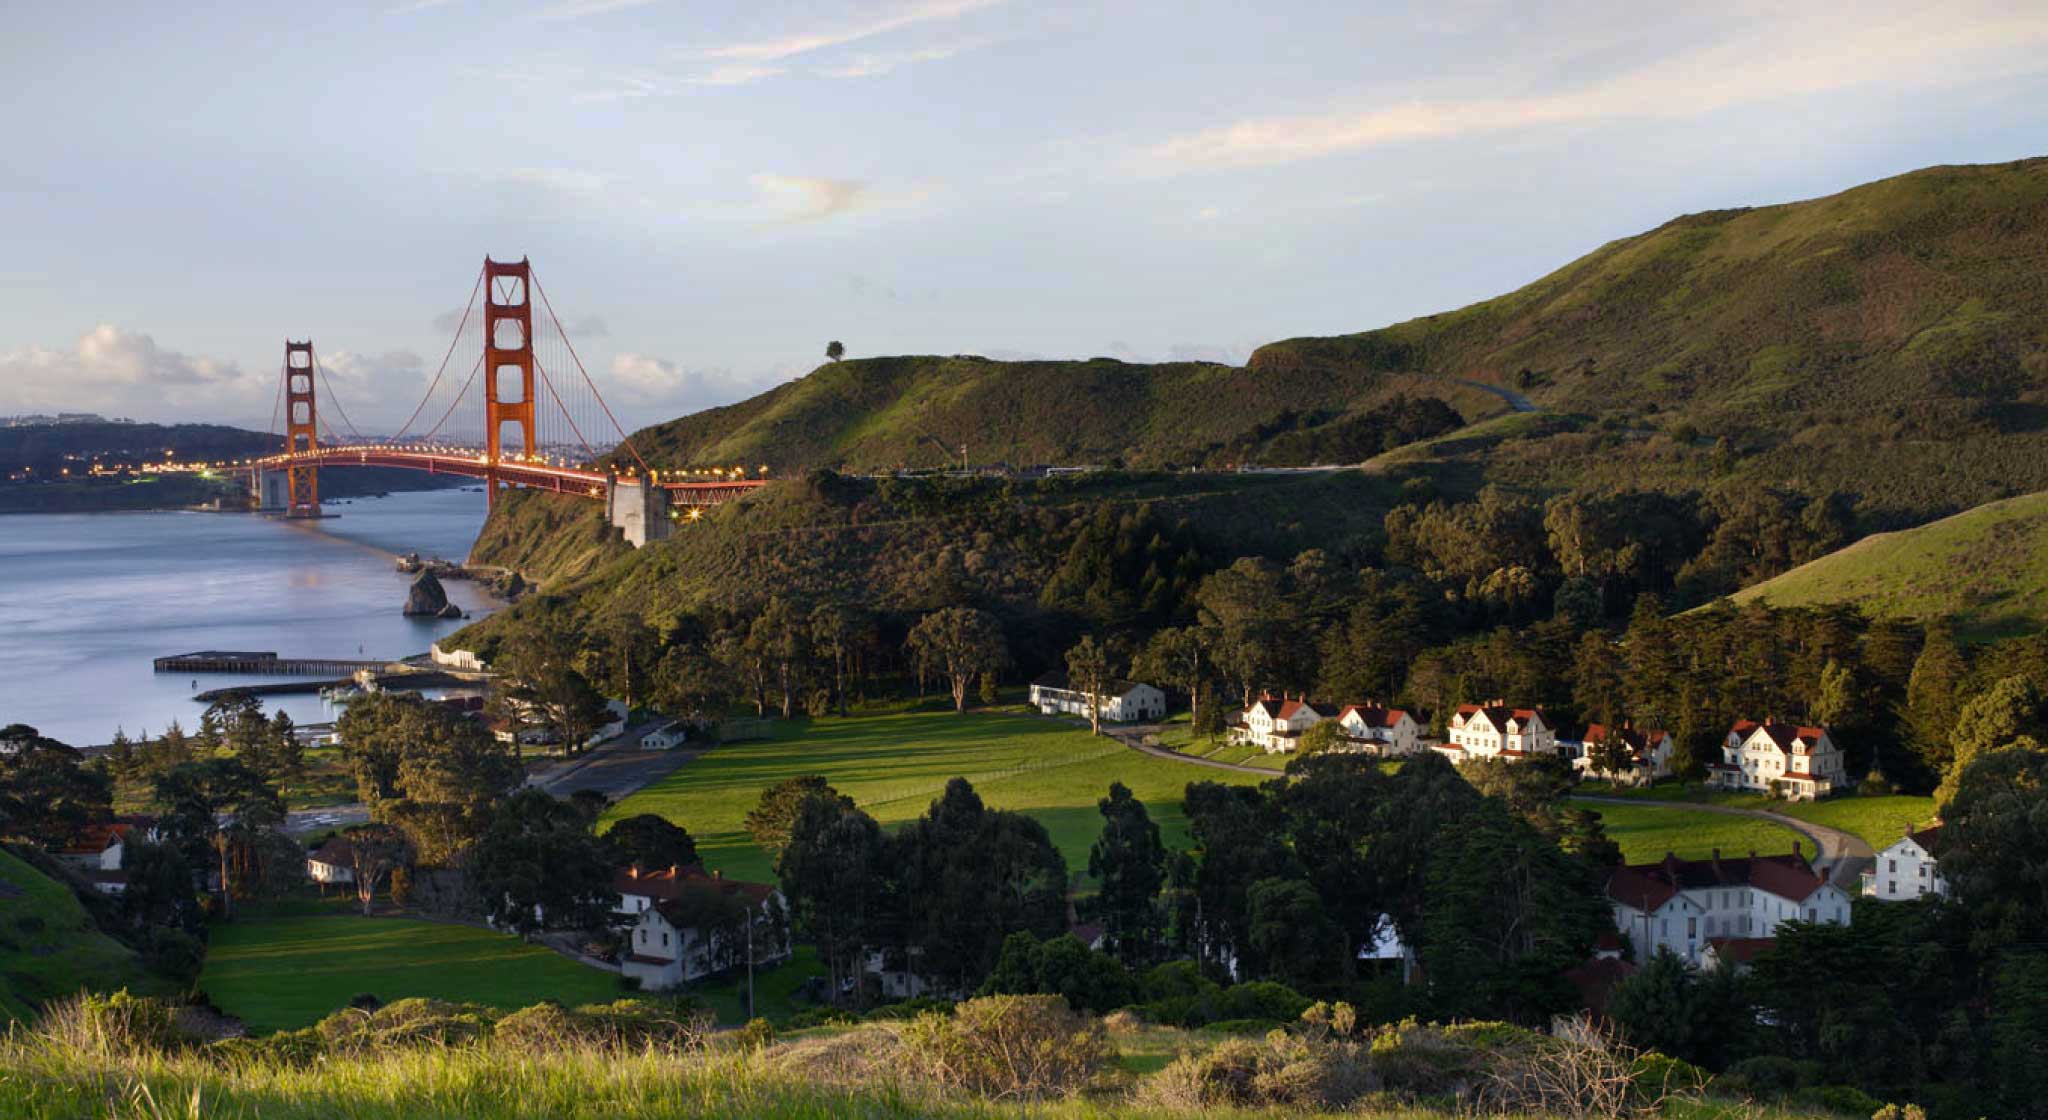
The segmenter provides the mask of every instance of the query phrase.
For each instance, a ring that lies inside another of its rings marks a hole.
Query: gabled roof
[[[1638,761],[1646,762],[1654,749],[1670,737],[1668,732],[1662,729],[1639,730],[1626,725],[1619,728],[1611,728],[1601,723],[1594,723],[1587,726],[1581,738],[1582,742],[1590,746],[1607,742],[1611,736],[1623,744]]]
[[[1828,734],[1824,727],[1805,725],[1797,725],[1768,719],[1761,724],[1748,720],[1738,720],[1731,728],[1731,733],[1746,743],[1752,738],[1757,730],[1761,730],[1781,752],[1811,751]]]
[[[1802,901],[1827,884],[1825,879],[1814,872],[1796,845],[1790,854],[1728,858],[1715,857],[1704,860],[1682,860],[1670,854],[1661,862],[1617,867],[1608,880],[1607,893],[1614,901],[1652,912],[1683,891],[1748,886],[1794,902]]]
[[[1718,937],[1708,937],[1708,942],[1719,960],[1732,964],[1745,964],[1775,945],[1775,939],[1768,937]]]
[[[1523,724],[1541,717],[1541,708],[1517,708],[1498,703],[1484,705],[1460,704],[1457,710],[1457,719],[1462,728],[1473,714],[1484,714],[1494,727],[1505,729],[1510,721]]]
[[[1341,720],[1355,713],[1366,726],[1378,728],[1392,728],[1404,717],[1411,718],[1408,712],[1402,709],[1373,705],[1350,704],[1343,707],[1339,712],[1337,718]]]
[[[155,827],[156,817],[123,816],[86,826],[75,841],[60,850],[64,855],[97,855],[126,840],[131,833],[147,833]]]
[[[1944,830],[1942,825],[1937,824],[1923,829],[1916,830],[1908,828],[1905,837],[1912,840],[1931,855],[1937,855]]]
[[[641,895],[660,901],[678,899],[691,890],[711,887],[728,894],[743,894],[758,904],[769,898],[777,889],[772,885],[724,878],[722,873],[707,873],[700,864],[676,865],[663,869],[642,869],[637,864],[618,869],[613,880],[614,889],[623,895]]]
[[[353,865],[354,859],[352,844],[345,837],[335,836],[325,841],[320,847],[310,854],[309,860],[337,867],[348,867]]]
[[[1032,686],[1065,691],[1084,692],[1072,684],[1069,674],[1055,670],[1046,672],[1032,682]],[[1111,678],[1104,681],[1105,689],[1102,695],[1109,697],[1122,697],[1143,683],[1119,678]]]

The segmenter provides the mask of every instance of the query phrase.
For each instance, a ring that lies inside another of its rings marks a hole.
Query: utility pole
[[[754,986],[754,962],[753,931],[756,915],[750,910],[746,926],[747,936],[747,1016],[750,1021],[756,1017]]]

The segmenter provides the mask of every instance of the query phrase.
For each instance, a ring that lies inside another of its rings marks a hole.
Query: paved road
[[[1531,413],[1541,411],[1539,407],[1522,394],[1498,385],[1473,379],[1457,378],[1445,378],[1499,396],[1516,412]]]
[[[1581,796],[1573,799],[1592,803],[1687,809],[1765,820],[1791,828],[1812,842],[1817,853],[1816,866],[1828,870],[1829,881],[1852,895],[1859,893],[1861,873],[1873,866],[1875,853],[1871,846],[1861,838],[1850,833],[1771,811],[1679,801],[1672,802],[1623,797]]]
[[[292,810],[286,814],[285,831],[292,834],[305,834],[346,827],[366,822],[369,818],[368,809],[358,802],[317,809]]]
[[[1155,724],[1104,726],[1105,734],[1132,749],[1155,757],[1219,769],[1271,777],[1282,776],[1279,770],[1225,762],[1181,753],[1167,749],[1147,740],[1157,735],[1161,728]]]
[[[582,790],[596,790],[615,802],[655,781],[696,757],[700,752],[694,749],[640,750],[640,738],[662,725],[650,723],[635,728],[577,758],[530,777],[526,784],[562,799]]]

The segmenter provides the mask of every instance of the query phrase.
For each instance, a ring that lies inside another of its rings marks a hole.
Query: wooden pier
[[[230,651],[208,650],[154,658],[154,671],[161,673],[231,673],[257,675],[309,675],[329,677],[350,677],[361,669],[382,669],[391,663],[381,660],[359,660],[320,658],[282,658],[272,651]]]

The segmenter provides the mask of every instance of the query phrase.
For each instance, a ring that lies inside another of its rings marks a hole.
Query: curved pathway
[[[1571,799],[1590,803],[1646,807],[1680,808],[1764,820],[1790,828],[1812,842],[1816,851],[1816,865],[1828,869],[1829,881],[1854,896],[1860,891],[1860,876],[1863,871],[1873,865],[1875,852],[1861,837],[1838,829],[1772,811],[1681,801],[1661,801],[1653,799],[1590,795],[1574,795]]]
[[[1170,750],[1148,740],[1159,732],[1160,726],[1146,725],[1105,726],[1104,734],[1141,753],[1163,759],[1237,772],[1272,777],[1283,777],[1281,770],[1225,762]]]
[[[1541,411],[1539,407],[1522,394],[1502,386],[1474,379],[1446,377],[1442,379],[1452,381],[1493,394],[1501,398],[1516,412],[1529,413]]]

